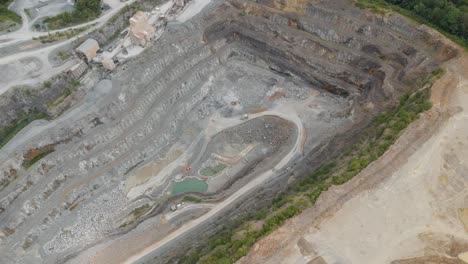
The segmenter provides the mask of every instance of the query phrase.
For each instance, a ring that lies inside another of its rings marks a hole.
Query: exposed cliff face
[[[265,5],[232,1],[231,4],[236,7],[223,10],[225,19],[214,21],[205,31],[204,40],[210,42],[219,39],[226,39],[229,43],[239,45],[267,63],[269,69],[288,76],[294,75],[310,85],[337,95],[357,97],[363,102],[375,100],[377,105],[396,97],[411,86],[417,86],[417,81],[424,78],[426,74],[437,67],[438,61],[426,52],[428,48],[434,51],[439,50],[442,43],[432,45],[423,41],[428,37],[424,32],[398,23],[408,23],[392,17],[386,18],[376,17],[354,9],[345,1],[341,3],[325,3],[308,6],[302,14],[288,13],[269,7],[269,2]],[[334,4],[345,6],[346,11],[335,10]],[[447,55],[439,55],[445,59],[454,55],[456,51],[452,51]]]
[[[222,39],[238,50],[230,56],[239,56],[239,53],[248,54],[249,62],[286,76],[296,78],[324,91],[356,102],[356,109],[372,104],[374,113],[387,108],[402,94],[421,86],[428,74],[439,67],[440,62],[453,58],[459,52],[424,28],[418,29],[399,16],[379,17],[354,9],[345,1],[337,4],[350,9],[345,12],[328,2],[302,9],[308,11],[294,12],[283,12],[283,6],[259,0],[257,4],[229,1],[236,9],[220,7],[227,18],[220,21],[216,19],[206,19],[214,22],[205,29],[203,40],[208,43]],[[221,227],[245,216],[245,211],[255,211],[268,204],[274,194],[286,188],[290,176],[300,177],[337,154],[352,143],[355,136],[364,130],[369,119],[364,118],[345,134],[334,137],[331,144],[325,144],[315,149],[295,169],[294,173],[283,175],[261,188],[256,195],[245,199],[223,216],[212,222],[207,222],[190,235],[194,237],[208,237]],[[185,237],[154,252],[142,260],[143,263],[162,263],[176,261],[182,252],[188,248],[198,246],[203,243]],[[355,15],[347,19],[342,18],[346,12]],[[255,258],[248,258],[246,263],[255,263]]]
[[[440,161],[437,157],[441,153],[432,151],[431,162],[424,162],[427,168],[417,167],[417,160],[429,153],[428,149],[440,144],[435,142],[440,135],[447,132],[447,127],[452,125],[446,118],[434,118],[434,112],[431,117],[425,116],[426,120],[420,122],[415,130],[413,126],[400,142],[392,149],[393,153],[388,154],[371,169],[365,171],[350,183],[329,190],[318,202],[314,208],[293,219],[281,228],[257,243],[247,257],[241,259],[238,263],[276,263],[293,259],[298,263],[307,263],[312,260],[318,263],[332,263],[337,260],[346,260],[351,262],[368,263],[452,263],[462,264],[466,262],[467,238],[464,222],[466,220],[461,212],[467,205],[463,198],[464,188],[458,184],[466,180],[465,165],[452,166],[448,173],[447,164],[462,157],[459,153],[448,158],[443,156]],[[438,131],[436,136],[430,137],[434,131]],[[360,243],[349,243],[349,241],[360,241]],[[461,149],[454,148],[455,153]]]
[[[466,193],[466,185],[468,172],[466,164],[466,108],[468,81],[465,73],[468,69],[468,57],[460,50],[460,56],[446,63],[443,67],[447,72],[432,88],[432,96],[433,108],[410,126],[390,150],[349,182],[340,186],[335,186],[323,193],[313,208],[309,209],[257,243],[249,254],[238,263],[268,263],[289,262],[293,259],[295,263],[333,263],[337,262],[358,263],[390,263],[394,264],[451,263],[462,264],[467,262],[468,240],[466,210],[467,206]]]

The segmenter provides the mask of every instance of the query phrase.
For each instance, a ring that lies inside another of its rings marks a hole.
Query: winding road
[[[51,34],[67,31],[73,29],[77,29],[85,27],[90,25],[97,24],[79,35],[83,35],[95,29],[100,27],[106,23],[112,16],[118,12],[124,7],[131,4],[137,0],[131,0],[123,2],[116,0],[103,0],[104,3],[110,6],[110,10],[94,20],[78,25],[56,30],[51,31],[47,32],[36,31],[32,29],[32,22],[30,22],[22,7],[21,9],[20,16],[22,17],[22,21],[28,21],[27,23],[23,23],[20,29],[6,34],[0,35],[0,47],[8,46],[20,42],[30,40],[34,37],[46,36],[50,33]],[[58,44],[62,44],[62,42]]]
[[[235,126],[261,116],[275,116],[292,122],[297,128],[297,133],[296,142],[288,153],[271,169],[260,174],[256,178],[245,185],[235,192],[225,200],[219,203],[214,205],[210,211],[202,216],[185,224],[181,227],[161,240],[144,249],[137,254],[131,256],[123,263],[137,263],[139,260],[172,241],[185,233],[190,231],[216,215],[224,209],[233,204],[244,195],[248,193],[264,183],[276,175],[274,173],[284,168],[293,160],[297,157],[301,156],[303,152],[303,145],[306,135],[305,129],[299,117],[294,110],[293,106],[284,104],[274,109],[251,115],[247,120],[241,120],[238,118],[226,118],[216,119],[216,121],[211,123],[211,127],[208,133],[216,134],[222,130]]]
[[[116,0],[105,0],[104,2],[110,6],[111,10],[95,20],[83,24],[49,32],[51,34],[58,32],[67,31],[71,29],[76,29],[92,25],[90,28],[82,32],[71,38],[52,45],[28,51],[20,52],[6,56],[0,57],[0,65],[6,65],[12,62],[28,58],[37,58],[42,62],[42,66],[40,70],[34,73],[34,76],[30,76],[26,78],[18,78],[10,82],[4,83],[0,89],[0,95],[7,91],[11,87],[19,85],[29,85],[39,83],[48,79],[67,69],[72,66],[73,62],[69,61],[59,66],[55,67],[49,61],[49,54],[55,49],[69,44],[92,31],[102,27],[105,23],[124,7],[131,4],[137,0],[131,0],[124,2]],[[23,23],[22,27],[18,30],[4,35],[0,35],[0,48],[9,46],[18,45],[23,42],[31,40],[34,37],[38,37],[46,35],[49,33],[33,31],[30,26],[30,23]],[[23,10],[21,14],[23,21],[28,21]]]

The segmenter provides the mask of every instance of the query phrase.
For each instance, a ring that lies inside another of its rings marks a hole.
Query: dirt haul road
[[[468,263],[466,259],[462,260],[468,250],[468,221],[467,217],[468,199],[468,133],[468,56],[461,51],[463,55],[446,63],[447,74],[434,84],[432,95],[434,107],[408,128],[397,142],[383,156],[346,184],[332,187],[319,198],[315,206],[289,221],[283,226],[257,243],[246,257],[237,263],[346,263],[372,264],[379,263],[425,263]]]
[[[224,209],[228,207],[244,195],[250,192],[275,175],[275,172],[284,168],[293,160],[300,155],[302,155],[304,139],[306,135],[305,130],[298,116],[294,112],[294,110],[285,105],[283,105],[272,111],[267,111],[253,115],[249,118],[250,120],[261,116],[276,116],[285,119],[294,123],[297,128],[297,137],[294,145],[285,157],[273,168],[261,174],[223,201],[217,204],[206,214],[184,225],[180,228],[156,243],[144,249],[139,253],[129,257],[124,263],[136,263],[142,258],[194,228],[208,220]],[[224,120],[223,124],[216,124],[226,129],[242,122],[231,120]],[[219,126],[215,130],[219,131]]]
[[[73,29],[77,29],[91,25],[96,24],[92,27],[84,32],[83,32],[78,35],[83,35],[95,29],[100,27],[110,19],[114,15],[119,12],[122,8],[135,2],[135,0],[130,0],[125,2],[112,0],[113,1],[103,1],[110,6],[111,10],[105,13],[101,16],[91,21],[74,26],[63,28],[64,29],[53,30],[49,32],[39,32],[32,29],[32,24],[27,17],[25,12],[21,10],[20,14],[24,22],[19,30],[6,34],[0,36],[0,40],[5,40],[5,42],[1,42],[0,47],[16,44],[19,42],[29,40],[35,37],[45,36],[59,32],[64,32]]]
[[[52,45],[29,51],[19,52],[6,56],[0,57],[0,65],[7,65],[22,59],[35,58],[39,59],[42,65],[41,68],[32,74],[26,74],[20,78],[16,78],[13,80],[0,82],[0,95],[4,93],[10,88],[14,86],[25,85],[33,85],[47,80],[71,67],[74,62],[70,60],[59,66],[53,66],[49,60],[49,55],[53,50],[71,43],[91,32],[100,28],[124,7],[131,4],[137,0],[130,0],[126,2],[109,2],[112,9],[100,17],[92,21],[63,29],[52,31],[48,33],[32,31],[26,26],[23,24],[22,28],[18,31],[13,32],[9,34],[1,35],[0,40],[6,40],[0,43],[0,47],[17,45],[23,41],[30,40],[34,37],[44,36],[57,32],[61,32],[84,27],[90,26],[90,28],[68,39]]]

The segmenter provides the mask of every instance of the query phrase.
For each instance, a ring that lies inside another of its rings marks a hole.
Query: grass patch
[[[346,182],[364,169],[373,161],[385,153],[388,149],[399,137],[404,129],[412,122],[419,118],[419,114],[431,108],[432,104],[429,100],[429,90],[424,90],[412,95],[404,95],[400,100],[399,106],[390,112],[384,112],[375,118],[373,131],[369,132],[368,136],[363,138],[356,144],[351,152],[344,153],[339,157],[340,161],[334,170],[327,173],[325,177],[332,177],[332,184],[338,185]]]
[[[200,170],[200,174],[204,176],[213,176],[217,174],[226,168],[226,165],[222,164],[217,164],[216,166],[210,167],[210,166],[203,168]]]
[[[13,27],[16,26],[16,23],[11,21],[8,21],[4,22],[0,22],[0,31],[3,31],[8,30],[8,29]]]
[[[404,1],[396,0],[356,0],[356,5],[361,8],[365,9],[369,9],[374,13],[379,14],[383,14],[389,11],[393,11],[401,14],[419,23],[427,25],[436,29],[444,35],[452,40],[466,49],[468,49],[468,3],[465,1],[459,1],[417,0],[408,0]]]
[[[8,10],[8,6],[15,0],[0,0],[0,22],[5,22],[12,21],[21,24],[21,18],[19,15],[12,11]]]
[[[49,117],[46,113],[42,112],[35,111],[29,114],[25,113],[21,114],[19,118],[15,121],[14,121],[9,125],[1,129],[0,130],[0,148],[1,148],[9,142],[19,131],[25,127],[30,123],[35,120],[42,119],[48,119]]]
[[[128,25],[128,20],[126,16],[129,18],[128,14],[132,15],[138,11],[140,10],[144,10],[145,9],[143,5],[139,2],[135,2],[133,3],[122,8],[122,9],[109,19],[108,24],[114,24],[116,23],[118,19],[120,19],[124,18],[125,21],[124,21],[120,27],[116,27],[112,35],[108,36],[105,40],[101,41],[100,44],[102,41],[102,47],[104,47],[108,45],[112,42],[120,35],[122,31],[126,29]]]
[[[270,233],[285,222],[287,220],[301,213],[302,209],[295,205],[290,205],[282,210],[266,218],[261,230],[252,230],[249,224],[244,224],[239,230],[225,229],[217,234],[214,238],[210,240],[207,246],[207,251],[203,252],[200,250],[195,251],[181,259],[180,263],[233,263],[237,260],[246,255],[251,247],[262,237]],[[242,238],[238,238],[235,234],[242,231],[243,235],[244,234]],[[203,257],[201,256],[207,253],[204,252],[210,252]]]
[[[357,6],[362,9],[370,9],[373,13],[383,15],[381,14],[385,14],[387,9],[389,8],[386,4],[385,2],[381,1],[375,2],[377,1],[367,0],[357,0],[356,5]]]
[[[76,29],[72,29],[64,31],[52,33],[38,37],[34,37],[33,40],[38,40],[42,43],[50,43],[62,40],[69,39],[79,34],[80,33],[85,31],[92,27],[94,25],[90,25]],[[70,56],[69,54],[67,58]]]
[[[58,88],[62,98],[67,96],[76,89],[80,85],[79,81],[72,81],[66,78],[64,73],[55,78],[55,77],[48,81],[43,82],[42,86],[37,88],[19,87],[15,88],[14,92],[15,92],[14,96],[20,99],[15,99],[12,104],[19,104],[22,106],[18,109],[22,109],[27,106],[22,103],[21,96],[27,97],[26,100],[32,100],[33,104],[42,98],[49,104],[53,104],[53,101],[56,97],[47,96],[46,92],[50,89],[57,91]],[[42,119],[50,119],[58,116],[60,113],[50,117],[46,110],[39,110],[35,106],[31,112],[31,110],[27,112],[19,110],[12,113],[17,117],[6,125],[0,127],[0,149],[6,145],[19,131],[35,120]],[[65,86],[65,88],[61,87]]]
[[[97,18],[101,13],[101,0],[76,0],[75,3],[75,9],[71,12],[67,12],[45,19],[45,22],[50,30],[54,30],[68,27],[84,23],[92,20]]]
[[[63,93],[61,97],[57,98],[58,99],[48,104],[49,109],[50,108],[54,108],[61,104],[63,101],[75,91],[77,90],[80,84],[81,83],[77,80],[73,80],[64,88],[63,89]]]
[[[77,206],[78,208],[79,202],[76,202],[67,210],[72,211],[76,210]]]
[[[57,52],[57,55],[61,61],[64,61],[71,57],[71,56],[70,52],[66,52],[62,50],[61,50]]]
[[[23,167],[26,169],[30,168],[30,167],[49,154],[55,151],[55,146],[54,144],[50,144],[43,147],[29,150],[24,156]]]
[[[129,12],[134,13],[135,11],[143,9],[143,5],[142,7],[141,4],[137,2],[135,2],[133,3],[124,7],[117,13],[109,19],[109,23],[113,23],[115,22],[126,13]]]
[[[150,205],[148,204],[144,204],[146,205],[143,205],[134,209],[131,213],[135,219],[137,219],[147,212],[148,212],[149,208],[150,210]]]
[[[202,200],[202,199],[192,196],[187,196],[189,195],[185,196],[184,196],[182,200],[186,202],[200,203]]]
[[[31,20],[32,16],[29,9],[27,8],[25,8],[24,11],[27,16],[28,16]]]
[[[34,158],[30,161],[26,163],[23,164],[23,165],[26,169],[30,167],[38,161],[52,152],[54,151],[52,150],[48,152],[43,152]]]
[[[130,215],[132,218],[132,219],[120,225],[119,228],[124,228],[132,224],[139,218],[145,214],[151,209],[151,205],[149,204],[145,204],[141,206],[134,209],[130,214]]]

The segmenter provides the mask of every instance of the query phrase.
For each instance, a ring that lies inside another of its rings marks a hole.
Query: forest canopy
[[[402,8],[409,11],[415,15],[420,17],[428,23],[433,25],[443,30],[444,31],[460,38],[464,45],[467,46],[468,42],[468,0],[383,0],[386,2]]]

